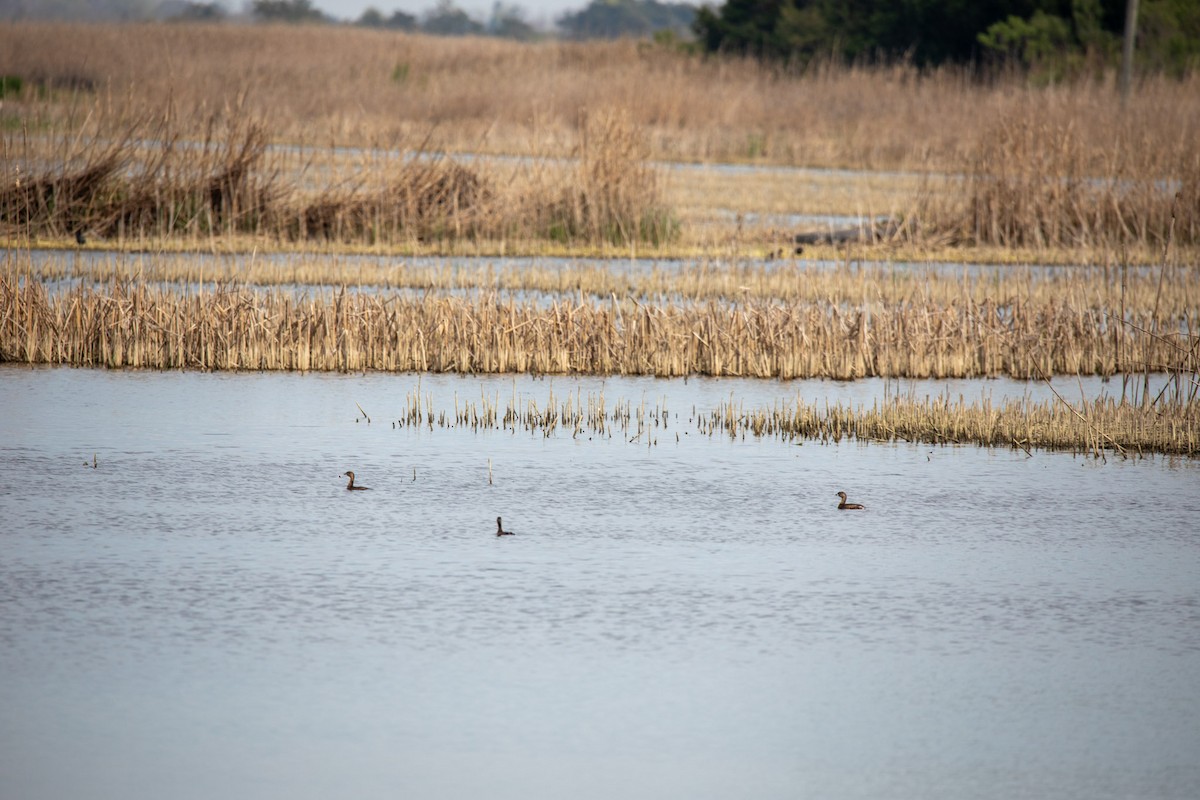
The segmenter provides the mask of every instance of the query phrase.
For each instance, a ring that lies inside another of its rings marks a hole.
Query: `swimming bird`
[[[860,510],[865,508],[863,505],[855,503],[847,503],[847,494],[843,491],[838,491],[837,496],[841,499],[837,509],[841,510]]]
[[[370,487],[361,486],[355,485],[355,475],[353,471],[348,471],[343,473],[343,477],[348,477],[349,481],[346,488],[348,490],[369,490]]]
[[[505,531],[502,526],[501,517],[498,516],[496,520],[497,524],[497,531],[496,536],[514,535],[514,531]]]

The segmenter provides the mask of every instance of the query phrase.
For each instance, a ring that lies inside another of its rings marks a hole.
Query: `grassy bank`
[[[625,247],[629,245],[787,253],[792,224],[754,221],[755,215],[828,214],[890,216],[903,222],[889,239],[905,248],[1018,248],[1045,254],[1120,250],[1148,260],[1171,239],[1183,259],[1195,261],[1200,238],[1200,157],[1193,140],[1200,123],[1199,79],[1144,78],[1125,109],[1118,108],[1112,76],[1098,75],[1062,86],[1032,87],[1011,76],[979,81],[963,72],[817,65],[799,74],[747,61],[698,58],[643,43],[520,43],[323,27],[14,24],[0,28],[0,73],[21,77],[26,88],[4,99],[0,221],[11,236],[69,238],[82,226],[111,242],[182,240],[196,246],[244,235],[276,248],[295,243],[445,252]],[[654,160],[746,162],[808,167],[903,171],[866,180],[844,175],[682,175],[665,186]],[[445,153],[503,153],[531,157],[524,165],[451,158],[417,163],[406,157],[417,150]]]

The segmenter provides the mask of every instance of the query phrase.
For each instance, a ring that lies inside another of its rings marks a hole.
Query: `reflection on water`
[[[185,797],[717,797],[1194,798],[1200,791],[1197,679],[1200,675],[1200,496],[1195,463],[1158,460],[1098,463],[1057,454],[853,444],[825,446],[698,436],[686,417],[732,395],[751,404],[794,395],[794,385],[765,381],[586,380],[420,376],[420,393],[438,410],[479,395],[538,399],[579,391],[665,406],[671,414],[655,445],[601,436],[390,426],[417,388],[417,376],[161,374],[3,367],[0,375],[0,675],[0,769],[7,797]],[[867,505],[865,512],[836,512],[838,488]],[[345,492],[344,470],[353,468],[370,492]],[[815,384],[833,392],[870,392],[868,384]],[[517,536],[493,536],[498,513]]]

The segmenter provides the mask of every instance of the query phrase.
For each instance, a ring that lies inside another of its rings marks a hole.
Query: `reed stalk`
[[[785,378],[936,377],[1038,377],[1044,374],[1115,374],[1119,353],[1122,364],[1170,364],[1196,345],[1175,320],[1173,333],[1146,334],[1154,328],[1150,315],[1126,308],[1125,324],[1115,325],[1104,308],[1077,306],[1053,297],[1041,302],[1019,299],[1006,306],[964,298],[949,304],[785,304],[765,300],[644,302],[637,299],[521,301],[487,292],[474,297],[383,295],[341,291],[314,294],[220,286],[182,292],[141,283],[81,284],[53,293],[43,284],[11,270],[0,279],[0,361],[167,369],[366,370],[480,373],[700,375]]]
[[[1107,398],[1076,404],[1061,402],[1006,401],[997,407],[987,400],[969,403],[962,399],[930,398],[919,401],[897,397],[866,409],[837,404],[824,406],[797,400],[750,412],[724,403],[697,423],[702,432],[740,438],[747,436],[791,440],[799,438],[834,443],[847,439],[893,442],[900,441],[930,444],[969,444],[1025,450],[1063,450],[1100,457],[1113,451],[1123,456],[1159,453],[1194,456],[1200,453],[1200,406],[1193,402],[1164,413],[1123,399]]]
[[[1020,450],[1031,456],[1038,450],[1062,450],[1103,459],[1112,453],[1125,457],[1161,454],[1200,456],[1200,408],[1194,403],[1169,411],[1152,411],[1138,403],[1107,397],[1082,402],[1014,400],[995,405],[987,397],[976,401],[943,397],[890,397],[867,408],[845,404],[807,402],[801,397],[780,401],[769,407],[747,409],[744,403],[732,396],[705,413],[694,409],[684,425],[703,436],[839,443],[845,440],[979,446]],[[608,400],[602,392],[560,399],[551,391],[543,405],[532,398],[511,398],[501,412],[497,401],[464,402],[453,416],[438,415],[437,429],[467,428],[476,433],[499,431],[549,437],[560,434],[618,436],[630,443],[658,444],[658,434],[667,432],[671,416],[664,401],[652,404]],[[393,427],[426,426],[425,417],[410,413],[394,422]]]
[[[567,299],[619,297],[661,302],[759,299],[801,304],[917,306],[968,303],[993,306],[1002,314],[1014,306],[1059,304],[1102,310],[1113,323],[1127,318],[1126,311],[1154,320],[1165,329],[1185,328],[1200,315],[1200,274],[1195,267],[1165,263],[1155,270],[1105,262],[1095,266],[1047,269],[1026,267],[976,269],[917,264],[844,262],[836,267],[814,266],[799,262],[725,261],[714,259],[636,265],[630,268],[605,260],[578,261],[528,260],[499,262],[482,259],[379,259],[301,254],[285,257],[108,254],[77,258],[74,253],[44,254],[37,257],[12,249],[0,258],[0,269],[31,275],[42,281],[81,280],[86,282],[141,281],[196,285],[210,283],[250,286],[343,286],[444,293],[464,292],[533,293]]]

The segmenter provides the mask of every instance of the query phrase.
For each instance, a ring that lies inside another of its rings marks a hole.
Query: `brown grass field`
[[[778,247],[792,232],[775,224],[738,224],[736,214],[776,213],[892,215],[906,221],[896,244],[928,249],[981,248],[990,256],[1015,247],[1037,253],[1122,249],[1146,262],[1154,260],[1169,237],[1193,259],[1200,234],[1200,76],[1177,80],[1146,75],[1125,109],[1118,107],[1112,75],[1037,88],[1012,75],[979,81],[958,70],[818,65],[796,75],[752,62],[698,58],[644,42],[526,44],[486,39],[450,39],[348,28],[173,25],[112,26],[18,23],[0,27],[0,74],[23,77],[27,88],[0,107],[5,168],[0,178],[0,216],[14,236],[64,238],[81,225],[120,242],[241,235],[282,243],[332,240],[347,245],[492,252],[567,244],[578,249],[672,244],[689,254],[724,244],[746,249]],[[646,161],[728,162],[877,171],[869,175],[783,173],[774,175],[671,171],[670,180]],[[521,166],[459,158],[416,170],[401,157],[412,150],[528,156]],[[552,159],[573,156],[579,165],[566,167]]]

